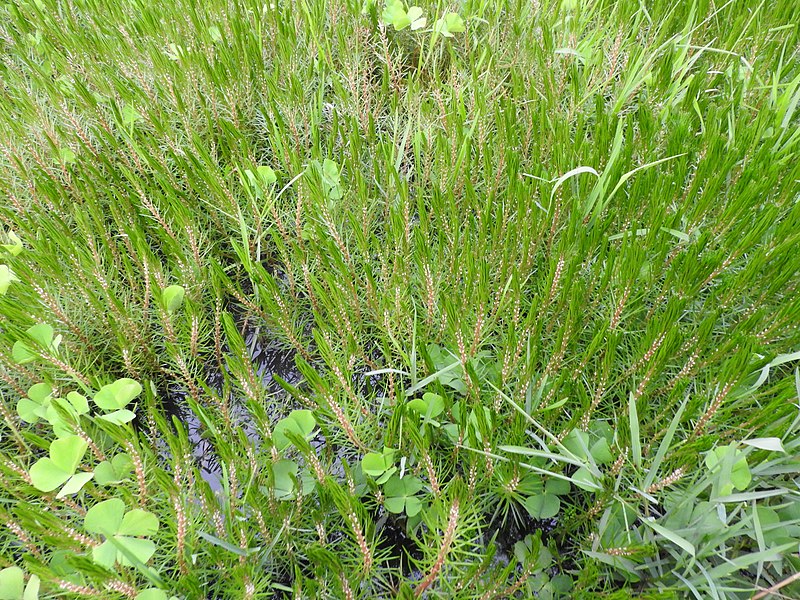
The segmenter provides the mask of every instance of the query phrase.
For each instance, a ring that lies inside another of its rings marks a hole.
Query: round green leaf
[[[267,166],[259,166],[256,170],[258,175],[264,184],[269,185],[273,184],[277,181],[277,177],[274,171],[271,167]]]
[[[19,341],[14,343],[12,350],[12,359],[18,364],[24,364],[32,362],[39,357],[25,342]]]
[[[19,281],[12,271],[8,266],[3,264],[4,265],[0,265],[0,295],[6,294],[9,287],[11,283],[15,281]]]
[[[76,413],[80,415],[85,414],[89,411],[89,407],[88,400],[82,395],[74,391],[72,391],[67,394],[66,399],[71,405],[74,409]]]
[[[53,441],[50,446],[50,456],[55,464],[61,469],[72,475],[80,463],[88,446],[87,441],[76,435],[70,435]]]
[[[379,477],[387,470],[388,466],[383,454],[373,453],[367,453],[362,459],[362,471],[367,474],[373,477]]]
[[[120,498],[113,498],[94,505],[88,510],[84,519],[84,527],[88,533],[110,535],[117,532],[123,520],[125,509],[125,504]]]
[[[405,497],[387,497],[384,502],[384,507],[390,512],[394,514],[400,514],[404,512],[405,506]]]
[[[128,477],[133,467],[130,457],[124,453],[115,455],[110,461],[104,461],[97,465],[95,469],[95,479],[98,484],[102,485],[106,485],[120,482]]]
[[[298,467],[296,462],[285,460],[280,460],[272,465],[273,473],[273,480],[275,497],[279,500],[288,500],[294,498],[296,488],[295,483],[297,477]]]
[[[149,588],[140,592],[139,592],[135,598],[135,600],[168,600],[168,596],[167,593],[157,588]]]
[[[51,325],[40,323],[29,328],[26,332],[28,336],[44,348],[49,349],[54,343],[54,331]]]
[[[593,444],[590,450],[591,455],[597,463],[604,464],[611,462],[613,458],[608,441],[604,438],[601,438]]]
[[[94,473],[90,472],[82,472],[72,475],[64,486],[59,492],[56,497],[60,499],[66,496],[79,492],[87,482],[93,478]]]
[[[313,432],[316,422],[311,411],[307,410],[294,410],[285,418],[280,420],[276,425],[273,431],[273,440],[278,449],[282,450],[288,447],[291,443],[285,433],[292,433],[304,438],[309,436]]]
[[[106,540],[100,545],[93,548],[92,553],[93,562],[108,569],[113,569],[116,559],[117,553],[117,549],[110,540]]]
[[[132,411],[125,409],[120,409],[122,410],[117,410],[105,415],[100,416],[99,418],[118,425],[122,425],[127,423],[133,420],[136,415]]]
[[[45,410],[41,404],[27,398],[21,398],[16,405],[17,412],[22,420],[31,424],[38,422],[39,419],[44,417]]]
[[[23,600],[38,600],[39,596],[40,586],[40,579],[37,575],[33,574],[30,577],[23,596]]]
[[[173,313],[181,307],[185,296],[185,290],[182,286],[176,285],[166,287],[162,292],[162,300],[164,307],[169,313]]]
[[[121,524],[116,533],[120,535],[142,536],[153,535],[157,532],[159,524],[156,516],[152,513],[139,509],[133,509],[125,514]]]
[[[408,517],[414,517],[421,511],[422,507],[422,503],[420,499],[415,496],[405,498],[405,511]]]
[[[115,410],[122,409],[142,392],[142,388],[140,384],[134,380],[127,378],[123,378],[104,386],[94,395],[94,402],[101,408],[105,410]]]
[[[554,517],[558,512],[560,508],[560,499],[555,495],[547,493],[526,498],[525,506],[531,516],[536,519],[548,519]]]
[[[597,491],[597,483],[594,477],[586,467],[580,467],[572,476],[573,480],[578,487],[587,491]]]
[[[37,489],[44,492],[49,492],[59,487],[71,477],[72,473],[64,470],[57,466],[51,458],[42,458],[35,463],[31,468],[29,473],[33,486]]]
[[[545,484],[545,490],[548,494],[561,495],[567,494],[570,490],[570,482],[556,477],[549,477]]]
[[[19,567],[13,566],[0,570],[0,600],[21,600],[24,592],[24,572]]]
[[[28,398],[40,404],[42,403],[51,396],[53,391],[50,385],[46,383],[39,383],[29,387],[27,394]]]

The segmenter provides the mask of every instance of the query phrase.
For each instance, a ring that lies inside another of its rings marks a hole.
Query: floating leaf
[[[272,185],[277,181],[277,177],[274,171],[271,167],[267,166],[259,166],[256,170],[258,175],[262,182],[268,185]]]
[[[12,256],[16,256],[20,254],[23,248],[22,241],[14,232],[9,230],[4,236],[12,243],[8,244],[0,244],[0,245],[5,251],[9,252]]]
[[[289,500],[295,497],[296,484],[298,469],[297,463],[287,460],[279,460],[272,465],[273,477],[273,486],[276,499],[281,500]]]
[[[105,385],[94,395],[94,402],[101,408],[105,410],[115,410],[122,409],[142,392],[142,388],[140,384],[134,380],[127,378],[122,378],[110,384]]]
[[[28,391],[28,398],[21,398],[17,404],[17,411],[21,419],[26,422],[32,424],[38,422],[41,418],[46,418],[47,410],[51,397],[52,389],[47,383],[40,383],[32,386]]]
[[[24,364],[32,362],[40,356],[29,347],[25,342],[18,341],[14,343],[12,350],[12,359],[18,364]]]
[[[170,285],[162,291],[162,302],[165,309],[169,313],[173,313],[178,310],[184,301],[185,293],[185,289],[179,285]]]
[[[220,29],[216,26],[211,26],[208,30],[211,37],[212,41],[217,42],[221,42],[223,38]],[[136,600],[139,600],[138,595]]]
[[[63,470],[59,467],[49,458],[42,458],[35,463],[31,468],[29,473],[33,486],[39,490],[45,492],[49,492],[54,490],[63,484],[70,478],[72,474]]]
[[[40,579],[36,574],[31,574],[27,585],[24,592],[22,600],[38,600],[39,596],[40,586]]]
[[[140,592],[136,595],[135,600],[168,600],[168,596],[167,593],[157,588],[149,588]]]
[[[551,477],[547,479],[545,486],[545,490],[548,494],[563,495],[569,493],[570,489],[570,482],[559,478]]]
[[[385,447],[382,453],[367,453],[362,459],[362,471],[366,474],[376,478],[378,484],[384,484],[397,470],[394,464],[394,460],[395,450]]]
[[[53,490],[68,480],[75,472],[88,446],[87,442],[76,435],[70,435],[53,441],[50,445],[50,458],[42,458],[34,464],[30,471],[31,480],[34,486],[41,491],[48,492]]]

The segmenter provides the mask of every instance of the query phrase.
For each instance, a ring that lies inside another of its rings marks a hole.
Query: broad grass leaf
[[[765,450],[785,453],[786,452],[779,437],[770,437],[768,438],[756,438],[742,441],[743,444]]]
[[[697,554],[694,545],[687,540],[671,530],[657,523],[654,518],[650,517],[651,518],[643,518],[642,522],[655,531],[659,535],[677,545],[688,553],[693,557]]]

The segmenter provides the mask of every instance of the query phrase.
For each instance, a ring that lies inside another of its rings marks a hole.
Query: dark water
[[[269,394],[280,395],[287,393],[273,377],[277,376],[294,386],[300,383],[302,376],[295,366],[295,352],[265,335],[259,327],[249,327],[244,330],[243,335],[249,356],[262,385]],[[193,456],[202,476],[214,492],[220,492],[222,488],[222,472],[217,453],[211,440],[204,435],[204,427],[186,402],[186,389],[171,386],[163,406],[168,416],[176,418],[182,422],[187,431],[189,440],[193,447]],[[258,447],[262,441],[251,416],[243,402],[235,393],[229,393],[227,400],[234,427],[241,429],[253,446]],[[215,363],[206,372],[206,384],[213,395],[222,396],[224,374],[220,372]],[[283,417],[289,410],[276,414],[274,422]]]
[[[265,331],[255,327],[248,328],[245,321],[243,334],[249,356],[262,385],[269,394],[277,398],[287,397],[287,393],[276,380],[276,375],[292,385],[301,385],[303,377],[295,365],[295,351],[271,338]],[[214,444],[203,432],[204,427],[186,403],[186,390],[171,386],[163,405],[168,415],[181,421],[186,429],[193,448],[193,456],[203,478],[215,493],[221,492],[223,473]],[[422,574],[414,568],[412,559],[420,559],[422,554],[414,539],[406,533],[404,522],[381,510],[375,517],[380,549],[384,552],[392,572],[391,585],[398,586],[403,581],[412,583],[421,579]],[[491,564],[501,567],[508,565],[514,558],[514,545],[530,534],[541,531],[543,542],[558,526],[557,520],[537,521],[522,511],[518,518],[508,518],[502,523],[488,523],[482,538],[476,541],[476,550],[485,551],[492,543],[496,549]],[[253,420],[242,400],[233,393],[229,393],[228,403],[235,426],[242,430],[251,444],[256,448],[261,445],[261,439]],[[345,474],[341,463],[344,459],[351,464],[360,458],[342,450],[331,448],[319,434],[311,443],[321,452],[332,452],[331,472]],[[368,376],[361,372],[354,376],[353,386],[365,396],[382,395],[387,383],[382,376]],[[210,393],[221,396],[225,374],[214,368],[216,363],[206,371],[206,383]],[[289,406],[273,407],[267,413],[276,422],[294,408],[294,401],[288,400]]]

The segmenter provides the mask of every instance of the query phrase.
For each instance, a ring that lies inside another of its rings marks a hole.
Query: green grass
[[[749,598],[763,589],[775,598],[800,595],[794,575],[800,568],[800,369],[800,36],[796,0],[697,0],[419,3],[427,23],[416,29],[385,26],[384,2],[328,2],[23,0],[0,6],[0,238],[0,357],[0,568],[0,598],[21,598],[19,576],[44,598],[504,598]],[[77,492],[42,491],[37,469],[57,435],[82,451],[67,474],[94,473]],[[295,363],[263,381],[256,345]],[[124,378],[141,383],[140,394],[102,391],[102,386]],[[36,424],[26,411],[26,394],[44,406]],[[70,403],[69,391],[88,397],[87,412]],[[128,532],[114,520],[137,508]],[[167,406],[182,402],[185,419],[173,419]],[[118,455],[118,472],[97,465]]]

